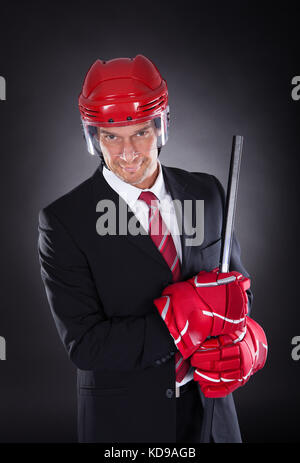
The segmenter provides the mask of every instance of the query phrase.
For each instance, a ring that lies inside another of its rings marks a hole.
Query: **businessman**
[[[79,109],[88,152],[99,157],[99,165],[91,177],[40,211],[38,248],[42,275],[50,308],[60,337],[70,359],[77,367],[78,419],[78,442],[200,442],[205,397],[216,397],[211,433],[211,442],[242,442],[232,394],[236,388],[244,385],[255,372],[263,366],[266,358],[266,341],[263,330],[249,317],[252,300],[249,275],[241,263],[239,242],[233,237],[230,272],[223,274],[218,271],[224,210],[224,191],[219,181],[212,175],[164,166],[158,158],[168,138],[169,113],[167,84],[154,64],[142,54],[132,58],[119,58],[108,61],[97,60],[88,71],[79,98]]]

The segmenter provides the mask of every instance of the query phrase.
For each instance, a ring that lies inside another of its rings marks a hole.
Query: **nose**
[[[139,156],[139,153],[136,152],[126,153],[124,150],[122,154],[121,152],[120,159],[127,161],[125,162],[132,162],[135,158]]]
[[[123,152],[119,155],[121,156],[119,157],[127,162],[132,162],[139,154],[135,149],[133,145],[130,140],[125,140],[123,146]]]

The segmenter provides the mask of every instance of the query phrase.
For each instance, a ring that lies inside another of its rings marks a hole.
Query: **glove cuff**
[[[264,367],[267,357],[268,348],[267,339],[264,331],[262,327],[255,321],[249,317],[247,317],[247,330],[251,337],[252,342],[255,350],[255,359],[253,369],[253,373]]]

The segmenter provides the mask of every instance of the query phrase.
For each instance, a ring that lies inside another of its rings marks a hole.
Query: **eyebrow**
[[[101,134],[102,133],[112,135],[119,136],[118,134],[111,132],[105,130],[100,127]],[[139,132],[150,127],[151,127],[151,123],[149,124],[148,125],[141,128],[135,131],[134,134]]]

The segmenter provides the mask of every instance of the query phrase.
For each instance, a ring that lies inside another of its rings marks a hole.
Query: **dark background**
[[[87,153],[82,135],[77,100],[86,71],[97,58],[133,57],[140,52],[153,60],[168,83],[171,120],[169,139],[160,156],[161,163],[194,171],[203,171],[216,175],[226,187],[232,137],[235,133],[245,136],[235,228],[242,248],[242,260],[251,276],[254,299],[252,315],[265,329],[270,344],[267,366],[234,394],[244,442],[285,442],[298,440],[300,363],[291,359],[291,338],[300,334],[298,266],[299,126],[296,120],[300,110],[300,103],[291,99],[291,79],[300,73],[298,43],[299,39],[296,3],[232,2],[182,2],[62,2],[20,2],[1,3],[0,24],[1,53],[0,73],[7,81],[7,101],[0,101],[1,203],[1,295],[0,334],[6,338],[7,360],[0,362],[0,442],[76,442],[76,368],[68,359],[55,328],[40,275],[37,248],[39,210],[92,175],[99,162]]]

